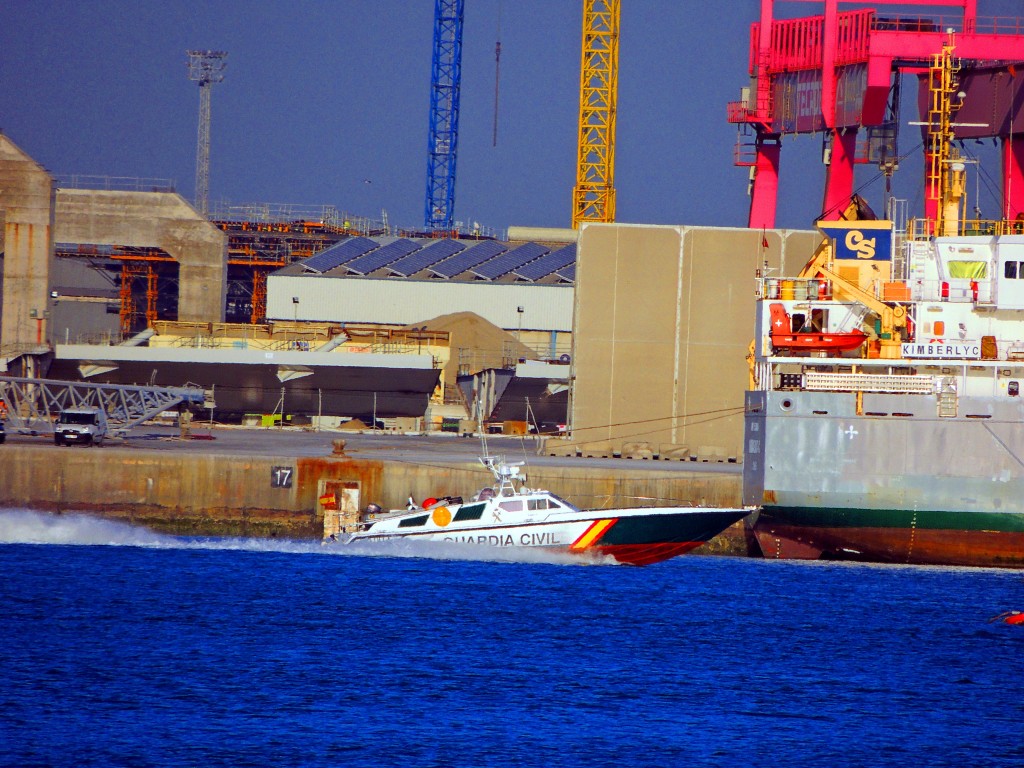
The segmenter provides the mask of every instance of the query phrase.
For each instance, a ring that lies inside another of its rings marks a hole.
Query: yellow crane
[[[617,96],[620,0],[583,0],[583,26],[578,153],[576,184],[574,188],[572,225],[575,229],[584,221],[611,222],[615,220],[614,154]]]

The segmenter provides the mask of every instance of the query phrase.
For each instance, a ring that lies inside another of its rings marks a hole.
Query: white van
[[[59,416],[54,431],[54,441],[56,445],[79,443],[85,445],[100,445],[107,435],[108,428],[106,413],[102,408],[82,406],[63,409]]]

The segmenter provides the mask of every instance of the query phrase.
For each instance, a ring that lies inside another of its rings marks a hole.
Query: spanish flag
[[[337,504],[337,496],[332,492],[319,496],[319,501],[322,506],[326,508],[334,508]]]

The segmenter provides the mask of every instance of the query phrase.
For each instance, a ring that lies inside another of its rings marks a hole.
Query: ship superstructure
[[[818,223],[826,239],[801,274],[788,278],[765,273],[758,276],[758,310],[751,359],[751,388],[746,398],[744,503],[763,505],[754,529],[766,557],[836,557],[888,562],[1024,567],[1024,220],[970,221],[964,219],[965,162],[952,147],[950,115],[956,109],[956,63],[952,39],[931,69],[933,103],[929,118],[929,195],[936,195],[935,216],[897,229],[891,221],[845,220]]]

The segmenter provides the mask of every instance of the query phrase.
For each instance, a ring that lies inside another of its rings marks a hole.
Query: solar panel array
[[[395,274],[406,277],[432,266],[454,254],[463,250],[467,247],[466,243],[451,239],[443,239],[434,242],[424,248],[396,261],[388,266],[389,270]]]
[[[529,242],[505,252],[471,269],[474,275],[491,280],[496,279],[542,256],[548,252],[547,248],[537,243]]]
[[[349,274],[366,275],[385,267],[391,274],[406,277],[427,269],[436,276],[449,279],[466,272],[487,280],[494,280],[512,273],[518,279],[534,282],[553,274],[563,281],[575,282],[576,244],[570,244],[553,251],[538,242],[527,242],[510,249],[508,243],[486,240],[474,243],[452,239],[398,238],[381,245],[381,239],[354,236],[298,263],[303,269],[321,274],[343,266]]]
[[[360,256],[345,265],[348,272],[360,275],[365,275],[409,255],[421,248],[423,244],[406,238],[402,238]]]
[[[322,274],[354,259],[378,247],[378,242],[365,237],[356,237],[344,240],[300,262],[301,266],[305,269]]]
[[[571,244],[564,247],[541,256],[541,257],[513,270],[516,276],[529,281],[535,281],[575,263],[576,255],[576,244]]]
[[[482,241],[481,243],[449,258],[431,268],[431,272],[441,277],[450,278],[462,273],[507,250],[507,245],[496,241]]]

